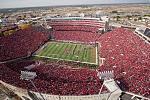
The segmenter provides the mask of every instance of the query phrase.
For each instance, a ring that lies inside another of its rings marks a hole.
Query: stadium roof
[[[56,20],[100,20],[100,18],[92,18],[80,17],[62,17],[54,18],[48,17],[45,19],[49,20],[47,19]]]

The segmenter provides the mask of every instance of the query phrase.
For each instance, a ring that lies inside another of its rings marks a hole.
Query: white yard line
[[[72,60],[65,59],[57,58],[50,57],[44,56],[35,55],[33,56],[44,58],[54,59],[59,60],[63,60],[67,61],[78,62],[86,64],[98,65],[96,63],[84,62]]]
[[[67,61],[78,62],[86,64],[97,65],[98,65],[98,57],[99,57],[97,53],[98,53],[97,50],[98,52],[98,48],[96,45],[96,63],[86,62],[77,61],[73,60],[65,59],[57,58],[45,56],[42,56],[38,55],[39,52],[50,43],[57,42],[71,43],[79,44],[88,46],[92,46],[92,43],[91,45],[89,44],[83,43],[85,42],[81,42],[67,41],[52,41],[48,42],[45,44],[32,55],[35,56],[43,58],[46,58],[59,60],[63,60]],[[93,41],[93,43],[94,43],[94,42]]]

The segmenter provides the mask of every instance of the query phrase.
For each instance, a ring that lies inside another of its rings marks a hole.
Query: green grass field
[[[54,59],[69,61],[73,61],[77,62],[78,61],[82,63],[96,64],[97,60],[96,62],[96,47],[92,45],[79,44],[75,43],[59,42],[48,42],[46,45],[36,52],[35,56],[38,57]]]

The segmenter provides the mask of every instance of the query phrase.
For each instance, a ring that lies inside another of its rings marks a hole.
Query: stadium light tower
[[[43,19],[43,25],[41,26],[45,25],[43,26],[47,29],[52,29],[52,27],[47,24],[46,17],[41,18]]]
[[[36,72],[22,71],[21,70],[21,74],[20,78],[23,80],[25,80],[30,81],[33,86],[40,95],[41,96],[43,100],[45,100],[43,96],[39,91],[32,80],[33,79],[37,76],[36,73]]]
[[[121,91],[119,87],[115,82],[113,78],[114,78],[114,71],[113,70],[111,71],[106,71],[100,72],[97,70],[96,69],[97,73],[97,77],[98,76],[100,80],[104,80],[100,90],[99,93],[100,95],[101,93],[101,92],[104,86],[109,90],[110,94],[107,99],[108,100],[116,100],[116,98],[114,98],[114,96],[118,98],[121,94],[122,91]]]
[[[100,94],[104,85],[106,79],[107,80],[115,78],[114,77],[114,71],[110,71],[98,72],[98,70],[96,70],[97,72],[97,76],[98,76],[100,80],[104,80],[104,81],[99,92],[99,94]]]

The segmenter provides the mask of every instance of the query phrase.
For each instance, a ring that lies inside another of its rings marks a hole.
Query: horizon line
[[[43,5],[39,6],[28,6],[20,7],[16,7],[6,8],[8,7],[4,8],[0,8],[1,9],[16,9],[14,8],[18,9],[21,8],[19,9],[24,8],[30,8],[43,7],[60,7],[67,6],[65,7],[69,6],[67,7],[72,6],[83,6],[81,5],[85,6],[88,5],[86,6],[91,5],[111,5],[115,4],[113,5],[122,4],[150,4],[150,3],[146,3],[140,2],[142,3],[110,3],[96,4],[92,3],[94,4],[72,4],[68,5],[70,4],[62,5],[45,5],[41,6]]]

